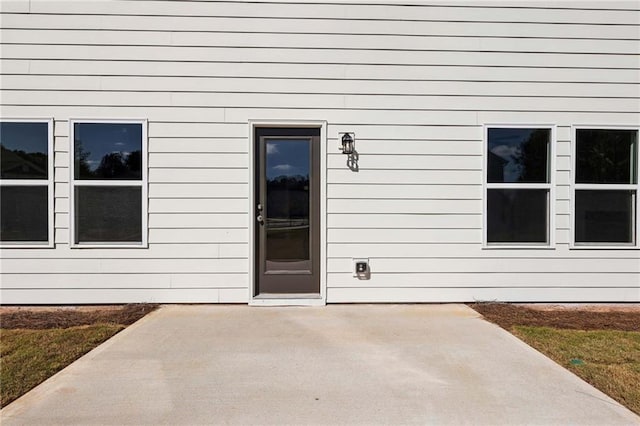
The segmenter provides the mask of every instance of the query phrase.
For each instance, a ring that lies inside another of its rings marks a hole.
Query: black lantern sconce
[[[353,133],[344,133],[341,138],[341,145],[339,148],[342,152],[343,154],[352,155],[355,151],[355,142],[354,138],[355,134]]]

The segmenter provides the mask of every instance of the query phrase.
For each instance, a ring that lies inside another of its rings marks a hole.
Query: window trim
[[[529,249],[544,250],[555,249],[556,245],[556,172],[557,124],[517,124],[491,123],[483,125],[482,180],[482,188],[483,192],[482,205],[483,228],[482,233],[482,249]],[[548,157],[549,183],[488,183],[488,132],[490,128],[537,129],[550,129],[550,136]],[[488,242],[488,210],[487,206],[488,198],[487,194],[489,189],[548,189],[547,216],[547,228],[548,242],[544,243],[500,243]]]
[[[148,119],[89,119],[85,118],[79,119],[69,118],[69,184],[70,188],[69,199],[69,243],[71,248],[148,248],[148,132]],[[127,180],[75,180],[75,164],[74,125],[83,123],[120,124],[140,124],[142,128],[142,177],[141,181]],[[141,187],[142,205],[142,238],[141,242],[75,242],[75,186],[102,186],[106,187],[117,186]]]
[[[640,161],[640,127],[636,125],[571,125],[571,132],[570,201],[570,235],[569,248],[577,250],[636,250],[640,249],[640,228],[639,221],[640,219],[638,198],[640,194],[640,166],[638,162]],[[577,168],[577,137],[576,139],[577,130],[632,130],[636,132],[636,150],[635,154],[636,180],[636,184],[580,184],[576,183]],[[634,243],[576,243],[576,218],[575,205],[576,197],[575,195],[577,190],[600,190],[604,191],[619,190],[628,190],[635,191],[635,202],[633,215],[635,228]]]
[[[55,200],[54,191],[54,183],[55,165],[54,156],[55,152],[54,147],[54,118],[21,118],[1,117],[0,122],[42,123],[47,123],[48,132],[47,133],[48,174],[47,179],[0,179],[0,186],[48,186],[48,195],[47,199],[48,203],[48,228],[47,235],[48,239],[46,242],[28,241],[11,242],[7,241],[0,241],[0,248],[4,249],[25,248],[55,248],[55,211],[54,204]]]

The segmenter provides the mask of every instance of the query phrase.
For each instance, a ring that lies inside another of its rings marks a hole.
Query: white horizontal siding
[[[71,75],[178,76],[237,77],[269,79],[273,78],[352,79],[408,81],[438,81],[545,82],[571,84],[582,83],[598,84],[603,81],[616,84],[636,84],[640,79],[635,69],[587,68],[559,68],[549,64],[539,67],[515,66],[455,66],[451,65],[409,64],[404,65],[354,64],[349,65],[333,63],[318,64],[290,63],[253,63],[249,61],[236,63],[186,62],[177,60],[162,62],[131,60],[93,60],[89,61],[45,58],[41,59],[13,59],[3,59],[3,67],[14,72],[26,72],[45,75],[56,74]]]
[[[417,263],[415,258],[400,258],[386,259],[382,258],[370,259],[370,267],[372,272],[383,274],[440,273],[472,273],[476,274],[497,273],[530,274],[542,271],[546,273],[571,273],[578,270],[582,273],[626,273],[631,275],[640,273],[640,262],[631,263],[626,259],[573,259],[570,263],[563,259],[549,258],[551,259],[535,258],[535,263],[526,258],[513,258],[495,265],[496,258],[486,258],[478,259],[468,258],[463,261],[457,257],[435,259],[420,259]],[[330,259],[327,268],[329,273],[351,273],[351,259]]]
[[[214,184],[227,183],[242,183],[247,184],[249,174],[247,168],[227,169],[213,169],[209,168],[195,169],[169,168],[150,168],[149,175],[150,182],[163,183],[210,183]]]
[[[596,303],[605,301],[628,302],[638,302],[638,287],[564,287],[551,288],[534,285],[527,287],[514,287],[509,281],[503,285],[497,285],[493,287],[481,288],[456,287],[447,285],[439,286],[409,287],[393,286],[393,291],[389,291],[388,288],[368,287],[351,288],[331,287],[327,289],[327,298],[335,303],[369,303],[384,302],[407,303],[445,303],[456,300],[483,302],[508,301],[531,302],[571,302],[580,301],[586,303],[592,302]],[[612,276],[601,276],[603,280],[612,280],[616,278]]]
[[[236,273],[243,274],[247,272],[247,260],[230,258],[211,259],[204,263],[201,259],[184,258],[180,259],[136,259],[135,263],[127,259],[38,259],[38,270],[39,274],[110,273],[124,274],[131,273]],[[32,261],[28,259],[2,259],[1,264],[4,274],[15,274],[27,270]]]
[[[445,243],[465,243],[472,244],[477,242],[481,237],[481,229],[395,229],[391,228],[375,229],[361,229],[328,229],[328,240],[333,243],[344,243],[348,242],[361,243],[411,243],[420,242]]]
[[[206,199],[182,198],[179,202],[175,199],[158,198],[149,200],[149,214],[158,213],[247,213],[249,203],[248,199],[238,198],[228,199],[230,198],[207,198]]]
[[[344,273],[330,272],[329,275],[336,288],[352,289],[371,288],[385,288],[391,286],[397,286],[397,281],[402,280],[402,288],[417,289],[428,287],[442,288],[451,287],[473,288],[480,290],[491,288],[513,288],[520,289],[537,287],[547,289],[578,288],[619,288],[632,289],[637,286],[637,272],[618,272],[607,274],[580,273],[555,271],[551,272],[531,272],[527,273],[508,271],[497,272],[461,271],[448,271],[436,270],[432,272],[377,273],[369,280],[354,280],[351,273]],[[498,300],[507,300],[499,296]],[[602,280],[604,275],[608,280]]]
[[[512,258],[543,259],[579,259],[604,258],[601,251],[591,250],[569,250],[568,244],[560,244],[554,249],[552,254],[548,253],[551,249],[489,250],[483,250],[480,242],[472,244],[461,244],[457,243],[447,244],[440,242],[421,241],[417,243],[363,243],[355,242],[337,243],[329,245],[328,254],[329,258],[360,258],[365,257],[386,259],[393,258],[413,258],[418,262],[422,259],[431,259],[444,257],[465,259],[470,258],[474,259],[487,258],[508,262]],[[629,250],[617,250],[607,254],[607,259],[627,259],[636,260],[638,256],[636,252]]]
[[[482,203],[481,199],[474,200],[460,199],[456,198],[457,194],[453,193],[449,198],[441,199],[398,199],[329,199],[327,204],[330,213],[391,213],[438,214],[464,214],[477,213],[481,212],[482,207]]]
[[[15,90],[52,90],[79,91],[124,90],[150,92],[165,92],[169,86],[173,92],[197,92],[260,93],[357,94],[380,95],[425,95],[499,97],[569,97],[588,98],[592,97],[613,98],[639,98],[640,90],[636,85],[614,84],[604,84],[594,85],[587,95],[581,85],[550,82],[534,82],[530,83],[485,81],[478,82],[460,81],[416,81],[410,85],[403,81],[384,80],[332,79],[319,80],[299,78],[295,79],[271,78],[267,84],[258,78],[213,77],[117,76],[24,75],[4,75],[0,87]],[[630,68],[638,68],[638,59],[633,56],[625,57]],[[594,64],[594,57],[589,57],[585,64]],[[614,61],[607,57],[606,65],[612,65]],[[570,56],[571,65],[576,65],[575,58]],[[598,57],[595,61],[604,60]]]
[[[124,289],[134,289],[207,288],[214,287],[231,288],[247,288],[247,275],[243,273],[201,273],[197,272],[191,273],[174,273],[170,274],[159,272],[150,273],[138,272],[134,274],[105,272],[99,273],[89,273],[79,272],[77,273],[18,274],[7,273],[3,275],[3,285],[7,288],[21,288],[33,290],[37,290],[50,288],[57,289],[71,288],[76,289],[107,289],[111,288]]]
[[[375,20],[446,21],[533,22],[569,23],[573,24],[586,23],[629,25],[637,25],[639,21],[638,13],[629,13],[634,6],[632,2],[619,3],[611,8],[582,8],[574,4],[571,8],[527,7],[508,5],[498,8],[479,5],[463,5],[428,5],[424,7],[408,7],[404,5],[365,3],[361,5],[336,3],[326,4],[303,4],[292,2],[273,4],[269,2],[187,2],[185,6],[179,2],[167,3],[161,1],[137,3],[125,1],[96,1],[89,5],[76,5],[70,2],[53,2],[49,0],[32,0],[29,5],[29,12],[34,13],[125,15],[145,16],[152,10],[154,15],[181,16],[213,16],[269,18],[320,19],[342,20],[359,19]],[[526,9],[526,15],[521,12]]]
[[[161,244],[164,243],[170,244],[177,243],[182,243],[186,244],[193,243],[240,243],[247,242],[249,238],[249,234],[247,228],[232,228],[229,227],[225,228],[194,229],[190,228],[186,229],[176,228],[166,229],[162,228],[149,230],[149,242]]]
[[[248,299],[248,288],[233,288],[211,287],[206,288],[196,287],[172,288],[131,288],[115,289],[111,287],[96,289],[68,288],[58,289],[52,288],[24,289],[3,288],[1,302],[5,304],[85,304],[110,303],[245,303]]]
[[[168,183],[162,184],[157,184],[153,183],[149,185],[149,198],[168,198],[172,199],[185,198],[210,198],[214,196],[217,198],[247,198],[249,190],[247,183],[233,183],[229,184],[225,183],[203,184],[198,183],[182,184],[172,184]]]
[[[332,134],[329,134],[330,146],[338,146],[337,136],[338,128],[353,127],[355,122],[361,128],[373,126],[398,126],[399,129],[407,125],[433,126],[454,125],[455,132],[451,131],[442,138],[434,137],[435,127],[421,133],[421,139],[410,136],[405,138],[377,136],[373,131],[365,137],[359,133],[357,141],[396,142],[441,142],[454,140],[463,141],[459,136],[462,126],[477,126],[478,124],[503,122],[528,124],[535,123],[555,123],[562,116],[560,123],[584,123],[597,121],[614,125],[628,125],[636,119],[637,113],[632,111],[618,112],[586,112],[571,112],[529,111],[525,113],[517,111],[427,111],[308,109],[291,109],[180,107],[170,108],[160,106],[150,107],[133,107],[83,106],[82,110],[87,117],[110,117],[115,118],[146,117],[155,125],[160,125],[169,130],[177,124],[191,123],[192,125],[221,123],[240,124],[249,117],[265,116],[261,119],[276,120],[283,120],[287,117],[295,117],[300,120],[311,120],[319,115],[329,118],[332,125]],[[55,105],[51,106],[35,105],[2,105],[2,115],[13,116],[45,116],[50,115],[66,117],[73,116],[79,107]],[[173,136],[152,136],[151,141],[177,140],[181,141],[179,146],[187,147],[190,143],[223,140],[236,142],[243,152],[248,152],[248,139],[246,134],[230,134],[226,136],[209,131],[204,135],[184,136],[174,135],[184,127],[175,132]],[[64,151],[68,151],[68,143],[65,138],[68,132],[68,124],[63,120],[59,120],[56,129],[64,125],[65,129],[56,135],[56,142]],[[565,132],[558,139],[568,143],[570,136],[570,126],[558,127],[559,132]],[[477,141],[482,144],[477,134],[466,141]]]
[[[218,154],[235,153],[248,153],[248,142],[244,140],[218,138],[220,139],[206,138],[191,139],[179,138],[152,138],[149,143],[151,153],[214,153]]]
[[[248,258],[248,246],[247,242],[237,243],[223,243],[192,243],[188,244],[172,243],[151,245],[147,250],[131,249],[122,249],[114,250],[109,248],[85,250],[70,249],[68,244],[57,244],[56,250],[45,250],[41,249],[23,250],[0,249],[1,254],[3,259],[56,259],[60,258],[87,259],[135,259],[139,258],[146,259],[180,259],[185,258],[189,259]],[[185,226],[185,222],[181,221],[179,226]]]
[[[38,43],[55,45],[56,49],[49,52],[43,59],[100,60],[129,60],[215,62],[268,62],[372,64],[398,64],[397,60],[408,51],[412,53],[409,64],[434,65],[441,63],[452,65],[470,64],[493,65],[489,62],[483,62],[484,53],[490,53],[485,60],[497,59],[497,65],[515,64],[518,54],[538,54],[517,66],[542,65],[541,59],[548,59],[559,53],[582,54],[587,57],[591,54],[633,55],[637,40],[595,40],[565,39],[561,44],[552,39],[468,38],[454,37],[430,37],[427,44],[424,39],[391,36],[319,35],[308,36],[235,34],[221,35],[216,34],[191,40],[182,35],[183,42],[168,46],[161,43],[146,42],[138,35],[122,46],[115,40],[109,43],[106,37],[103,43],[85,43],[78,45],[79,38],[59,40],[46,39],[46,32]],[[31,59],[38,50],[38,44],[16,42],[15,38],[21,35],[8,32],[5,57],[12,59]],[[440,63],[429,57],[431,52],[446,52]],[[625,63],[625,57],[614,58],[608,69]],[[293,49],[298,49],[294,61],[286,59]],[[324,51],[332,49],[335,56],[328,57]],[[587,58],[578,58],[578,63],[570,66],[575,67]],[[468,59],[457,53],[471,53]],[[510,53],[508,57],[495,52]],[[596,64],[582,64],[591,68]],[[560,62],[556,67],[569,64]],[[627,67],[634,63],[627,61]],[[32,33],[37,36],[39,31]]]
[[[414,95],[399,96],[379,95],[288,94],[264,93],[192,93],[180,92],[176,93],[103,91],[88,92],[82,91],[24,91],[4,90],[3,101],[10,105],[21,103],[36,105],[58,105],[81,106],[88,105],[123,106],[127,105],[148,106],[192,106],[235,107],[244,108],[252,106],[267,108],[307,108],[314,107],[332,109],[340,107],[347,109],[435,110],[470,111],[498,111],[502,110],[521,111],[533,111],[608,112],[627,111],[637,107],[639,102],[637,98],[590,98],[588,105],[581,98],[547,98],[542,103],[538,97],[489,97],[483,98],[467,96],[454,97],[450,96]],[[149,132],[150,137],[156,135]]]
[[[613,39],[639,39],[634,25],[625,24],[609,25],[607,31],[594,35],[594,31],[601,29],[602,25],[595,19],[593,23],[587,23],[568,25],[559,25],[542,21],[534,22],[523,22],[469,21],[462,25],[455,21],[430,21],[428,25],[401,25],[393,21],[377,21],[375,27],[369,22],[360,20],[338,21],[330,19],[284,19],[277,17],[264,19],[194,16],[187,17],[175,16],[133,16],[56,14],[56,20],[49,19],[50,14],[32,13],[26,16],[20,12],[3,17],[4,27],[19,30],[56,30],[87,31],[97,30],[108,31],[116,36],[127,31],[161,33],[157,39],[166,40],[163,32],[179,37],[186,32],[188,37],[193,33],[197,37],[204,37],[212,33],[235,33],[294,34],[298,35],[313,34],[375,35],[410,36],[427,38],[437,36],[523,38],[560,38]],[[607,8],[613,2],[607,1]]]
[[[246,154],[234,153],[202,153],[196,154],[186,153],[188,154],[175,153],[149,153],[149,161],[154,167],[167,168],[245,168],[248,163],[248,157]]]
[[[4,1],[2,2],[0,73],[0,112],[3,117],[53,117],[55,121],[55,249],[1,249],[2,303],[247,302],[249,295],[249,224],[253,213],[249,193],[249,120],[327,120],[327,271],[326,280],[328,302],[421,302],[485,300],[542,301],[640,301],[640,252],[636,250],[570,250],[571,125],[631,125],[640,123],[640,14],[636,1],[505,2],[501,1],[408,3],[225,1]],[[71,118],[147,119],[149,123],[149,249],[69,249],[69,122]],[[557,125],[554,249],[482,250],[482,207],[483,127],[487,123]],[[339,132],[355,132],[359,171],[348,170],[345,157],[338,152]],[[371,280],[353,279],[350,269],[352,257],[371,258]]]
[[[248,227],[248,223],[249,217],[248,213],[220,214],[203,213],[199,214],[154,214],[149,216],[149,227],[154,228],[244,228]]]
[[[454,193],[457,199],[482,199],[482,186],[478,184],[460,185],[449,185],[445,183],[438,185],[421,185],[419,184],[409,185],[398,183],[391,183],[386,185],[360,184],[361,185],[349,184],[333,184],[328,189],[328,199],[437,199],[441,198],[450,199]]]
[[[328,227],[334,229],[351,229],[355,228],[372,229],[441,229],[480,229],[482,222],[481,215],[467,214],[427,215],[417,214],[331,214],[328,217]]]

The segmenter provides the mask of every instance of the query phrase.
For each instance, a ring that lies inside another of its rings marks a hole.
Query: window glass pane
[[[48,123],[8,122],[0,122],[0,171],[0,177],[4,179],[48,179]]]
[[[606,129],[602,130],[578,129],[576,133],[576,183],[625,184],[637,183],[637,166],[635,162],[637,146],[637,130],[618,130]]]
[[[111,186],[75,186],[75,224],[76,242],[142,242],[142,204],[141,187]]]
[[[551,136],[551,129],[501,128],[489,128],[488,133],[488,163],[487,174],[489,183],[513,183],[517,182],[528,183],[549,183],[548,160],[549,147]]]
[[[310,270],[310,201],[309,190],[311,143],[309,139],[277,139],[265,141],[266,157],[265,163],[266,175],[266,219],[265,223],[266,233],[266,271],[281,268]]]
[[[48,186],[0,186],[0,240],[4,242],[48,242]]]
[[[575,235],[577,243],[633,243],[635,231],[634,218],[634,207],[635,191],[621,190],[608,191],[600,190],[576,190],[575,210],[576,222]]]
[[[74,123],[74,133],[75,179],[105,179],[128,180],[142,180],[142,125],[127,123]]]
[[[492,243],[548,243],[548,205],[548,190],[544,189],[489,189],[487,195],[487,242]]]

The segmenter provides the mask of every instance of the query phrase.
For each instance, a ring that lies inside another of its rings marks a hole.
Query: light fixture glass
[[[354,141],[353,134],[349,133],[344,133],[341,139],[341,145],[340,149],[342,150],[343,154],[353,154],[355,149],[355,145]]]

